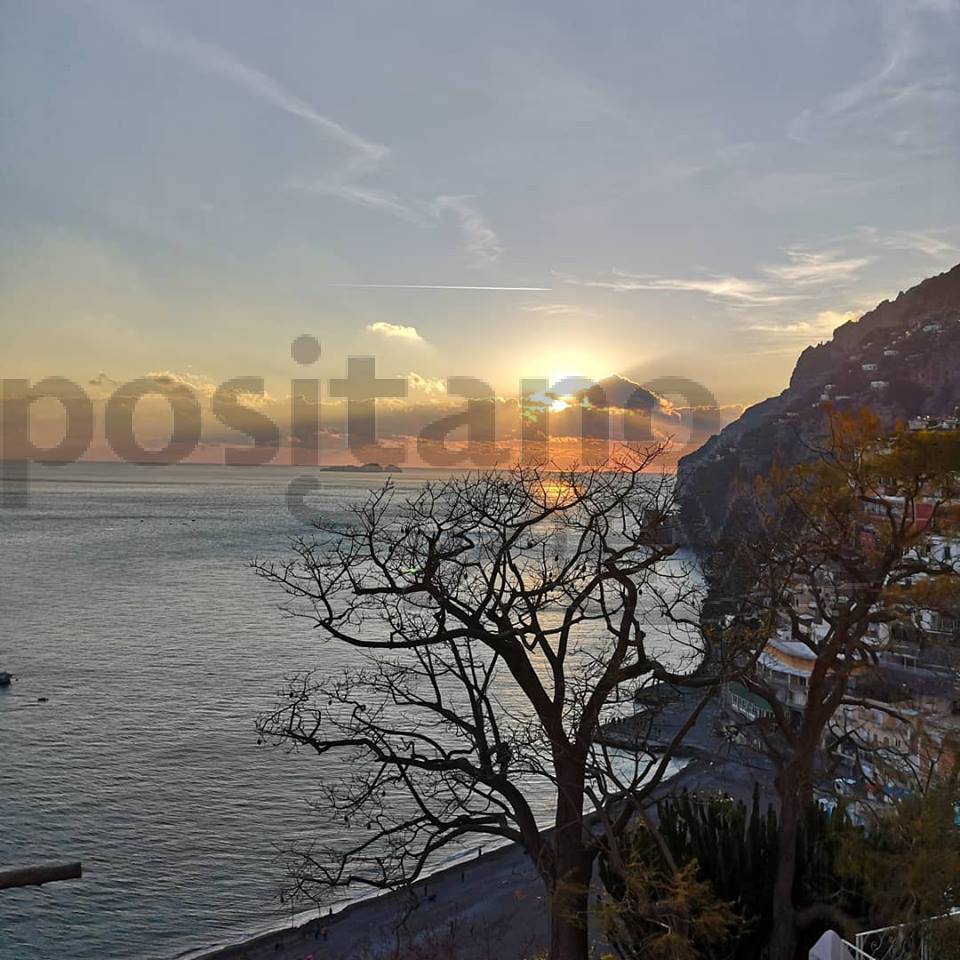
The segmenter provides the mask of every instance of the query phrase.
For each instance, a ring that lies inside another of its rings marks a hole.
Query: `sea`
[[[14,683],[0,691],[0,867],[80,860],[83,879],[0,892],[0,959],[163,960],[284,924],[304,906],[281,902],[286,852],[297,841],[336,839],[343,827],[312,807],[322,780],[347,774],[336,759],[319,759],[258,743],[254,719],[274,705],[286,677],[312,668],[329,675],[350,667],[350,652],[322,642],[303,620],[287,618],[279,609],[283,598],[249,569],[253,558],[289,557],[291,538],[313,532],[302,509],[291,509],[290,496],[304,470],[277,466],[252,468],[191,464],[162,466],[83,462],[61,465],[31,465],[25,503],[0,511],[0,670],[14,674]],[[308,510],[335,517],[385,481],[376,474],[317,472]],[[412,469],[394,477],[399,488],[412,490],[438,473]]]

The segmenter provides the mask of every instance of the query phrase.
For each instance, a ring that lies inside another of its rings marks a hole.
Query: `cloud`
[[[328,138],[348,148],[352,152],[351,165],[368,166],[382,160],[390,152],[386,146],[363,137],[337,121],[321,113],[313,106],[287,89],[264,72],[245,63],[217,45],[171,27],[163,21],[155,9],[136,2],[113,2],[101,5],[111,19],[127,29],[143,47],[172,56],[206,72],[229,81],[261,100],[277,107],[285,113],[304,120]]]
[[[883,140],[898,148],[913,146],[927,152],[949,148],[949,125],[943,122],[944,114],[960,106],[960,88],[955,52],[960,6],[953,0],[915,0],[911,3],[894,0],[878,5],[882,37],[880,63],[871,71],[817,103],[803,109],[786,124],[787,139],[804,144],[831,136],[855,137],[862,142],[866,135]]]
[[[366,329],[369,333],[379,334],[389,338],[401,339],[411,341],[423,342],[423,338],[420,336],[415,327],[400,325],[382,321],[378,321],[367,326]]]
[[[332,283],[327,286],[338,288],[357,289],[399,289],[422,290],[446,290],[512,292],[550,292],[552,287],[521,286],[477,285],[427,284],[387,283]]]
[[[957,244],[943,238],[942,234],[949,231],[937,230],[902,230],[883,233],[872,227],[861,227],[858,231],[861,236],[878,246],[890,249],[914,252],[936,259],[955,258],[960,249]]]
[[[375,210],[426,229],[436,229],[451,215],[459,229],[465,251],[469,256],[472,266],[481,267],[497,263],[502,256],[503,248],[498,235],[468,196],[438,196],[431,200],[407,199],[394,192],[358,185],[340,176],[310,181],[292,180],[285,185],[289,189],[299,190],[321,196],[331,196]]]
[[[831,335],[839,327],[858,318],[860,314],[857,310],[843,311],[825,310],[819,312],[813,320],[799,320],[779,324],[766,322],[753,324],[745,328],[748,330],[791,339],[814,339]]]
[[[348,152],[343,165],[315,179],[289,181],[285,187],[318,195],[334,197],[393,216],[422,227],[437,227],[448,213],[457,220],[466,251],[475,265],[480,266],[496,263],[502,254],[502,246],[496,233],[467,195],[440,195],[429,201],[406,199],[394,192],[360,184],[357,180],[376,171],[391,151],[386,145],[365,137],[320,111],[260,69],[244,62],[220,46],[173,27],[164,21],[156,9],[130,0],[103,1],[101,7],[109,18],[123,28],[144,48],[172,57],[244,90],[253,97],[307,123],[329,140],[344,147]]]
[[[710,299],[736,306],[772,306],[811,299],[815,291],[809,288],[834,286],[849,280],[873,261],[874,257],[845,255],[835,250],[813,250],[797,246],[785,249],[786,263],[759,267],[759,276],[747,277],[730,274],[711,274],[683,277],[628,273],[614,269],[590,281],[568,275],[555,274],[565,282],[581,286],[610,290],[621,293],[639,291],[700,293]]]
[[[799,285],[818,284],[823,285],[849,279],[873,260],[869,257],[844,257],[833,251],[809,251],[793,247],[785,252],[790,263],[784,265],[763,267],[764,273],[783,283]]]
[[[285,186],[290,189],[299,190],[317,195],[336,197],[389,215],[421,227],[433,226],[435,222],[433,218],[422,212],[395,193],[335,180],[291,181]]]
[[[458,220],[466,251],[472,256],[477,266],[495,263],[500,259],[503,249],[497,234],[471,202],[471,198],[467,196],[438,196],[433,202],[433,208],[439,217],[451,211]]]
[[[225,398],[231,398],[246,406],[265,406],[278,402],[277,398],[265,391],[259,394],[237,389],[234,385],[228,388],[224,382],[219,384],[208,378],[191,372],[179,373],[169,370],[148,372],[143,379],[152,380],[160,391],[178,387],[186,387],[202,399],[211,399],[216,393]]]
[[[614,270],[596,280],[580,280],[574,277],[558,275],[566,282],[588,287],[611,290],[617,292],[652,291],[701,293],[713,299],[751,305],[770,305],[798,299],[798,296],[773,292],[765,282],[727,275],[712,275],[700,278],[663,277],[654,275],[632,274]]]
[[[431,396],[441,395],[446,396],[446,383],[444,379],[439,377],[425,377],[411,370],[407,377],[411,390],[427,394]]]
[[[397,194],[341,181],[321,180],[311,182],[291,181],[288,187],[322,195],[334,196],[379,211],[424,228],[436,228],[446,219],[452,217],[458,226],[464,247],[473,266],[484,266],[498,263],[504,250],[499,237],[469,196],[439,196],[429,201],[405,199]]]
[[[568,304],[558,303],[558,304],[531,305],[523,308],[525,312],[540,314],[548,316],[560,316],[577,314],[581,312],[579,307]]]
[[[216,391],[218,385],[208,379],[192,373],[182,374],[169,370],[147,372],[145,379],[153,380],[160,388],[167,388],[185,386],[202,397],[211,397]]]

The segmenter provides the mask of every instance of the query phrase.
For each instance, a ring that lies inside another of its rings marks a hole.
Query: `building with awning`
[[[753,719],[771,716],[773,712],[769,703],[761,696],[748,690],[744,685],[738,682],[732,682],[727,685],[726,691],[731,708],[743,716]]]

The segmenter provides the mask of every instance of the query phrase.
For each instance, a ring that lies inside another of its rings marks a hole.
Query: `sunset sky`
[[[170,374],[203,390],[230,377],[258,374],[277,403],[287,403],[293,376],[344,377],[348,355],[375,355],[378,375],[409,378],[411,401],[438,396],[445,376],[478,376],[504,395],[516,395],[520,377],[689,377],[705,385],[722,405],[747,404],[783,389],[799,351],[847,319],[960,259],[960,6],[952,0],[867,3],[742,0],[681,3],[253,2],[246,0],[3,0],[2,119],[2,376],[66,375],[97,390],[142,375]],[[306,332],[320,340],[323,356],[307,368],[291,361],[290,342]]]

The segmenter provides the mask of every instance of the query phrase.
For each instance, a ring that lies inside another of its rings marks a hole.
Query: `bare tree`
[[[625,829],[636,801],[664,777],[671,752],[627,765],[595,741],[602,720],[643,683],[656,680],[714,688],[714,681],[692,669],[702,653],[693,581],[666,534],[674,503],[673,479],[649,472],[664,449],[657,447],[626,451],[600,469],[556,471],[535,467],[461,475],[426,484],[407,496],[390,483],[351,510],[348,523],[318,523],[322,537],[297,541],[293,560],[255,563],[256,573],[287,591],[289,613],[306,618],[326,642],[352,648],[356,667],[334,678],[309,674],[293,678],[277,710],[259,721],[262,736],[347,760],[351,775],[325,786],[322,808],[356,828],[355,843],[298,850],[295,879],[299,894],[316,898],[332,888],[361,884],[384,890],[414,882],[440,850],[483,836],[511,840],[526,848],[545,884],[550,908],[550,957],[554,960],[584,960],[588,953],[588,889],[596,854]],[[545,799],[555,809],[550,830],[537,820]],[[705,699],[698,704],[674,742],[692,725]],[[655,644],[649,628],[654,620],[661,624]],[[600,809],[593,822],[584,817],[591,805]]]
[[[747,588],[740,591],[738,618],[761,626],[762,643],[779,637],[784,662],[806,660],[809,669],[798,671],[795,687],[789,669],[765,660],[763,648],[754,652],[757,666],[741,678],[748,691],[768,706],[747,725],[760,748],[774,763],[781,810],[778,864],[773,896],[773,934],[770,946],[770,960],[793,960],[799,933],[818,921],[844,922],[830,903],[814,903],[798,909],[795,899],[798,827],[802,812],[812,800],[815,781],[824,775],[824,750],[831,726],[844,710],[861,706],[883,710],[883,705],[864,697],[856,682],[876,666],[889,641],[889,625],[908,618],[934,582],[958,578],[955,566],[931,556],[925,545],[931,536],[953,530],[960,479],[960,438],[955,434],[932,436],[903,432],[886,439],[875,416],[832,416],[829,437],[812,462],[789,470],[778,470],[755,486],[755,522],[728,561]]]

